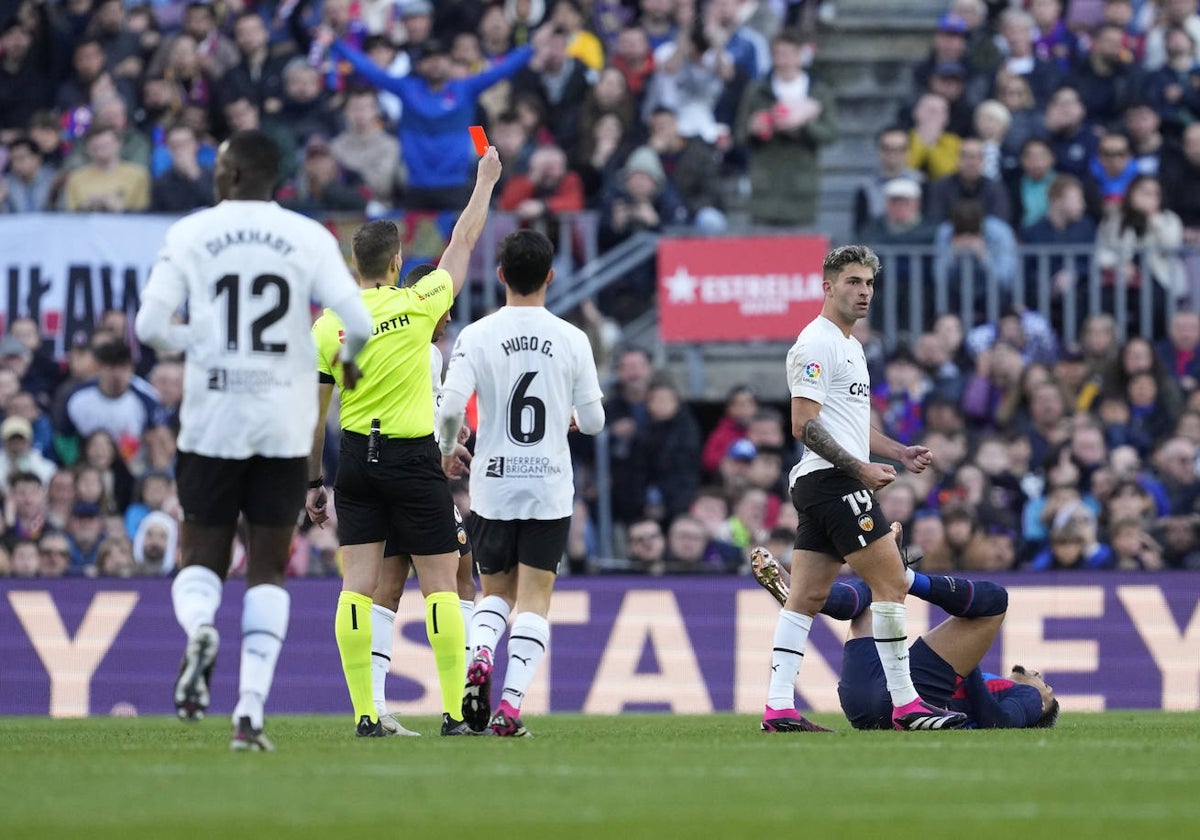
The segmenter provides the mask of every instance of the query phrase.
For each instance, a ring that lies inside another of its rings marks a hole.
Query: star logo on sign
[[[684,266],[680,266],[673,274],[665,278],[664,282],[668,292],[669,302],[674,303],[693,303],[695,299],[698,278],[690,274]]]

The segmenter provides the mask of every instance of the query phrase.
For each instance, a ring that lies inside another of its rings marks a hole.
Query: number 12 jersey
[[[505,307],[463,328],[453,349],[443,390],[466,397],[476,392],[479,424],[470,480],[471,508],[481,516],[492,520],[559,519],[571,516],[574,493],[573,474],[567,436],[573,408],[603,398],[591,349],[584,332],[541,307]]]

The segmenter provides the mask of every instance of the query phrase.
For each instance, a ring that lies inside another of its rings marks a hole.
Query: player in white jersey
[[[462,330],[455,345],[444,385],[439,417],[444,469],[453,476],[463,468],[454,453],[455,438],[469,395],[477,394],[479,417],[470,487],[472,512],[469,523],[483,593],[472,618],[467,640],[473,652],[463,704],[463,720],[475,731],[504,736],[527,736],[519,708],[549,643],[548,610],[559,561],[565,551],[574,496],[573,473],[566,435],[573,419],[580,432],[596,435],[604,426],[602,395],[590,346],[583,332],[544,309],[546,287],[553,279],[553,247],[546,235],[520,230],[504,239],[499,250],[498,277],[506,288],[506,306]],[[508,646],[509,659],[500,706],[491,715],[490,681],[495,649],[515,603],[519,605]]]
[[[893,705],[892,721],[896,729],[941,729],[962,726],[965,715],[929,705],[916,694],[909,670],[904,602],[908,588],[904,565],[889,525],[875,502],[874,492],[896,479],[894,466],[870,461],[872,454],[897,462],[917,474],[930,464],[933,456],[924,446],[905,446],[871,427],[870,379],[862,346],[850,333],[855,322],[867,316],[880,263],[877,256],[866,246],[850,245],[833,250],[823,261],[824,301],[821,314],[800,333],[787,358],[793,434],[807,449],[790,475],[791,495],[799,520],[792,562],[792,585],[774,635],[769,693],[760,729],[770,732],[829,731],[802,717],[795,708],[794,686],[814,615],[821,610],[844,561],[870,586],[873,634]]]
[[[242,616],[242,655],[232,748],[239,750],[273,750],[263,731],[263,709],[288,624],[290,600],[282,585],[289,549],[305,493],[307,458],[317,417],[315,349],[311,335],[310,299],[334,308],[345,322],[346,342],[341,358],[350,384],[360,375],[352,360],[370,337],[371,322],[334,237],[317,222],[281,208],[271,200],[280,162],[280,151],[266,134],[252,130],[235,134],[219,148],[215,176],[219,205],[180,219],[170,229],[144,292],[135,327],[140,341],[161,349],[184,350],[186,361],[176,472],[184,520],[181,530],[182,568],[171,586],[174,611],[189,639],[174,693],[179,718],[189,721],[202,719],[210,699],[209,679],[219,643],[214,624],[240,512],[249,524],[247,583]],[[188,324],[171,324],[173,315],[187,303]]]
[[[394,639],[394,629],[396,614],[412,564],[411,555],[400,552],[397,542],[390,538],[385,542],[384,555],[372,601],[371,614],[372,644],[372,696],[379,718],[380,727],[386,732],[402,736],[416,736],[420,734],[404,727],[395,715],[387,711],[386,678],[390,670]],[[473,571],[473,558],[469,537],[460,512],[454,507],[460,558],[457,579],[458,592],[464,623],[468,625],[473,612],[476,587]],[[449,309],[435,327],[430,344],[430,369],[435,405],[440,405],[444,362],[437,343],[444,335],[452,316]],[[434,265],[425,263],[412,267],[404,277],[403,285],[410,286],[436,269]],[[470,428],[463,426],[458,438],[461,443]]]

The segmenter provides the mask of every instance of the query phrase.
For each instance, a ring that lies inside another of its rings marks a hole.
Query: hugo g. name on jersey
[[[310,299],[329,305],[354,299],[358,290],[333,235],[315,221],[266,201],[227,201],[188,216],[172,225],[143,294],[144,301],[155,300],[173,311],[187,301],[189,329],[179,443],[180,450],[217,458],[300,457],[308,454],[317,411],[314,343],[311,337]]]
[[[791,397],[806,398],[822,405],[818,419],[834,440],[855,458],[866,461],[870,458],[870,441],[871,389],[869,372],[861,344],[853,337],[848,337],[828,318],[819,316],[801,331],[787,358],[787,372]],[[793,484],[797,477],[834,466],[810,449],[806,449],[800,461],[791,472],[788,483]]]
[[[452,353],[443,390],[465,397],[477,393],[478,420],[477,439],[470,479],[472,509],[485,518],[502,520],[563,518],[571,515],[575,490],[567,434],[573,408],[603,398],[589,342],[582,331],[540,307],[506,307],[462,329]]]

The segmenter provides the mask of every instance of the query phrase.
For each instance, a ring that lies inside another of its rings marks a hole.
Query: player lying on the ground
[[[1053,727],[1057,721],[1060,705],[1039,672],[1015,665],[1007,678],[980,671],[979,663],[992,644],[1004,618],[1008,600],[1007,591],[997,583],[945,576],[928,576],[908,568],[909,593],[944,609],[952,616],[917,639],[909,648],[911,673],[916,690],[931,703],[968,714],[966,728],[1012,728]],[[880,661],[873,642],[868,607],[871,597],[869,587],[859,578],[837,580],[821,612],[839,620],[851,620],[851,630],[844,646],[838,696],[847,719],[857,729],[892,729],[892,707]],[[791,576],[764,547],[752,551],[751,564],[754,577],[782,605],[786,602]]]

